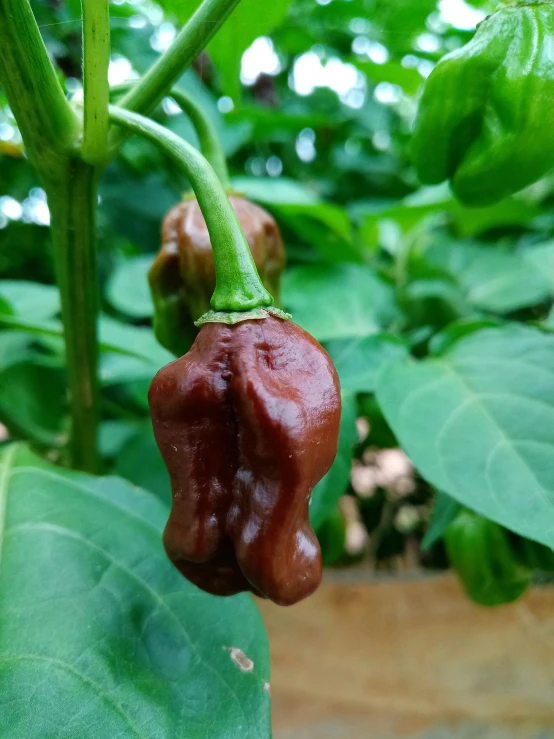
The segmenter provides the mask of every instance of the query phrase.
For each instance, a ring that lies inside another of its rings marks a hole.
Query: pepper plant
[[[540,572],[543,579],[553,572],[552,469],[554,245],[551,114],[553,15],[551,2],[468,3],[473,21],[456,26],[436,0],[353,0],[273,2],[260,13],[257,0],[162,0],[165,17],[183,25],[172,44],[158,57],[147,40],[155,27],[145,17],[159,6],[111,5],[113,49],[132,61],[136,79],[108,88],[108,5],[101,2],[35,4],[40,30],[26,1],[0,0],[0,123],[14,115],[25,145],[0,137],[0,189],[22,200],[39,182],[47,193],[58,288],[53,287],[45,228],[13,218],[0,237],[0,317],[0,421],[10,433],[0,452],[0,734],[21,735],[269,737],[269,657],[262,622],[249,594],[219,600],[190,585],[164,557],[161,534],[169,514],[170,479],[153,437],[146,397],[154,373],[190,347],[207,303],[155,259],[165,213],[203,211],[217,259],[219,316],[251,309],[264,316],[276,291],[255,254],[253,264],[232,207],[242,196],[262,204],[278,222],[288,256],[279,304],[330,353],[341,379],[342,415],[337,459],[310,496],[309,520],[293,519],[319,537],[324,563],[351,567],[360,557],[379,567],[416,550],[420,566],[455,568],[469,597],[481,605],[495,606],[519,598]],[[272,68],[239,88],[240,55],[257,37],[271,31]],[[170,556],[188,576],[195,568],[180,529]],[[407,455],[397,479],[387,479],[381,462],[401,447]],[[352,551],[346,533],[352,524],[370,534],[361,551]],[[226,573],[238,577],[238,590],[250,587],[227,548]],[[274,569],[263,569],[259,582],[280,599]],[[231,325],[205,323],[220,339],[235,336]],[[82,75],[84,97],[67,93]],[[171,442],[160,442],[172,470]],[[250,395],[236,392],[242,411]],[[82,70],[77,34],[83,32]],[[227,372],[217,387],[232,384]]]

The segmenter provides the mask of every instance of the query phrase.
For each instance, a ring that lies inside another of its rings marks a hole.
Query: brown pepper
[[[186,577],[207,592],[223,595],[249,590],[283,605],[292,604],[314,592],[321,580],[321,554],[318,542],[309,522],[308,507],[312,489],[329,469],[337,452],[341,406],[338,376],[330,358],[317,341],[293,322],[270,316],[261,320],[248,320],[233,325],[205,323],[188,354],[163,368],[154,378],[148,395],[156,439],[171,477],[173,506],[164,534],[164,544],[169,557]]]
[[[180,291],[180,300],[185,304],[190,317],[189,322],[196,320],[210,309],[210,300],[215,288],[215,267],[210,237],[203,214],[196,199],[192,199],[181,202],[171,209],[165,217],[162,228],[162,246],[150,270],[149,280],[154,294],[173,295]],[[241,225],[251,250],[258,272],[265,286],[279,304],[279,281],[286,262],[285,250],[277,223],[267,211],[239,195],[231,195],[229,199]]]

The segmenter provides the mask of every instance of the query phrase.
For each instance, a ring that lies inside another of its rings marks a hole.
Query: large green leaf
[[[554,542],[554,337],[537,329],[514,324],[498,328],[488,328],[469,334],[446,348],[442,355],[419,362],[401,360],[387,365],[378,379],[377,396],[386,417],[401,444],[420,472],[429,482],[465,505],[516,532],[551,546]]]
[[[320,341],[368,336],[386,328],[397,314],[393,288],[368,265],[334,264],[330,265],[312,265],[293,267],[285,272],[282,285],[282,299],[285,306],[293,315],[293,319]]]
[[[98,738],[214,739],[269,738],[269,661],[267,643],[261,619],[249,595],[221,599],[204,594],[184,580],[164,556],[160,534],[167,515],[166,507],[152,496],[118,478],[97,478],[63,471],[40,462],[21,446],[6,447],[0,460],[0,538],[2,561],[0,576],[0,736],[29,739],[53,737]]]

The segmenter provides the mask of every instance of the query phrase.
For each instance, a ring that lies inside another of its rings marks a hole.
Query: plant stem
[[[230,191],[230,181],[226,158],[221,142],[215,127],[204,110],[188,93],[173,87],[169,93],[179,107],[189,118],[198,137],[201,153],[215,171],[225,189]],[[110,87],[110,93],[125,93],[133,83],[129,81]]]
[[[120,107],[140,113],[150,113],[209,42],[241,0],[204,0],[200,6],[182,29],[170,48],[162,55],[146,74],[124,97],[119,103]],[[123,132],[119,132],[112,138],[112,156],[126,136]]]
[[[92,164],[97,164],[106,159],[109,120],[108,116],[109,94],[108,69],[110,58],[110,21],[108,0],[81,0],[83,19],[83,69],[84,91],[84,126],[82,154],[84,160]]]
[[[216,288],[210,302],[215,311],[244,311],[263,306],[270,306],[274,301],[261,282],[249,247],[240,223],[218,178],[211,166],[196,149],[175,134],[147,118],[110,105],[110,117],[113,122],[152,141],[183,168],[194,191],[207,224],[214,255],[216,278]]]
[[[37,169],[43,181],[52,181],[60,177],[65,167],[65,161],[68,153],[76,144],[79,133],[78,121],[66,99],[50,60],[28,0],[0,0],[0,80],[10,106],[19,126],[28,155]]]
[[[63,182],[47,189],[58,281],[61,296],[72,426],[70,446],[71,465],[75,468],[91,472],[97,471],[97,431],[99,400],[99,392],[96,374],[97,366],[97,342],[96,333],[97,315],[96,234],[97,177],[95,168],[76,158],[70,160]]]
[[[170,94],[180,108],[190,119],[198,136],[201,151],[216,173],[225,189],[230,189],[230,181],[226,158],[216,129],[203,110],[186,92],[173,88]]]

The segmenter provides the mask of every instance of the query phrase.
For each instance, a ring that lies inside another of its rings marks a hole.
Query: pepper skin
[[[211,594],[226,595],[248,590],[282,605],[290,605],[310,595],[320,585],[322,565],[320,547],[309,522],[308,508],[311,491],[333,463],[337,450],[341,408],[339,380],[330,358],[317,341],[293,322],[270,316],[262,320],[247,320],[233,325],[205,323],[189,353],[163,368],[152,381],[149,397],[154,433],[171,478],[173,505],[164,534],[164,544],[169,557],[184,576]]]
[[[462,511],[445,531],[444,539],[449,560],[453,568],[457,573],[466,592],[473,601],[483,606],[494,606],[512,602],[518,599],[530,585],[531,573],[527,567],[522,566],[511,546],[507,531],[497,524],[470,511]]]
[[[463,47],[448,54],[438,63],[425,84],[412,141],[412,158],[421,182],[434,185],[450,179],[456,197],[468,206],[486,206],[520,190],[538,180],[554,168],[554,6],[546,2],[530,2],[512,7],[503,7],[479,24],[475,37]]]
[[[204,217],[195,198],[182,202],[170,210],[165,218],[162,229],[162,247],[149,272],[149,280],[155,308],[154,330],[159,342],[173,353],[180,355],[190,347],[196,333],[192,323],[210,309],[210,300],[216,285],[214,258],[209,234]],[[278,306],[279,300],[280,278],[286,263],[285,250],[277,223],[269,213],[257,205],[238,195],[231,195],[229,199],[242,227],[249,245],[259,274],[265,287],[273,296]]]

